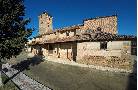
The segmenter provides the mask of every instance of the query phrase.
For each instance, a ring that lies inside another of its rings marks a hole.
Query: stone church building
[[[73,61],[79,63],[91,65],[104,66],[116,68],[126,69],[128,70],[132,68],[134,60],[133,60],[136,55],[137,51],[136,47],[137,42],[135,41],[137,40],[136,36],[124,35],[120,35],[118,34],[117,25],[117,16],[115,15],[109,16],[99,17],[83,20],[83,23],[81,24],[67,27],[56,29],[53,30],[52,21],[52,16],[45,12],[39,16],[39,35],[35,38],[28,42],[28,50],[31,54],[36,55],[43,55],[48,58],[60,59],[69,61]]]

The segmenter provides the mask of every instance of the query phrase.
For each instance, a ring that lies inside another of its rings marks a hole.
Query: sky
[[[53,28],[55,29],[73,25],[82,24],[84,19],[97,17],[102,16],[108,16],[117,14],[118,16],[118,34],[135,35],[137,34],[137,21],[136,4],[136,0],[25,0],[24,4],[25,4],[26,9],[25,10],[25,14],[26,14],[25,18],[31,18],[31,22],[29,23],[27,27],[32,28],[34,28],[34,31],[31,37],[38,35],[38,29],[39,31],[38,22],[38,15],[45,11],[52,15],[53,19]]]

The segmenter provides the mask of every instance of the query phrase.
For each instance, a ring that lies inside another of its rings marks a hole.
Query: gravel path
[[[11,69],[11,64],[10,66],[7,62],[7,64],[3,64],[2,68],[4,68],[2,69],[6,68],[6,71],[3,70],[3,71],[9,78],[13,76],[14,75],[16,76],[12,78],[12,81],[22,90],[53,90],[47,87],[32,79],[23,73],[22,72],[18,73],[19,71],[12,68]]]

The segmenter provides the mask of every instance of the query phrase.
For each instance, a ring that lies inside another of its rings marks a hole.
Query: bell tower
[[[45,33],[50,32],[53,30],[52,22],[52,18],[54,18],[47,13],[48,12],[43,12],[39,17],[38,15],[39,21],[39,33],[40,35]]]

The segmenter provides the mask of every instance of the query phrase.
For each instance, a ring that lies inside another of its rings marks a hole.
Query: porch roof
[[[138,39],[136,38],[138,37],[131,35],[119,35],[107,33],[101,32],[95,32],[97,33],[92,33],[90,34],[86,33],[81,35],[77,35],[72,37],[60,38],[56,38],[48,40],[46,40],[40,43],[41,44],[52,43],[56,43],[69,42],[73,42],[78,41],[76,42],[82,41],[80,42],[87,41],[96,41],[94,42],[103,41],[127,41],[128,40],[129,41]]]

